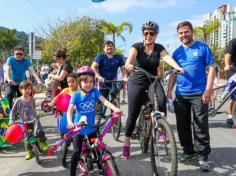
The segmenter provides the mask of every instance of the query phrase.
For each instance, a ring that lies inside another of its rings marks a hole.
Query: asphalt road
[[[212,152],[209,157],[210,167],[210,173],[202,173],[197,166],[179,164],[178,169],[178,175],[181,176],[236,176],[236,142],[235,138],[236,134],[236,130],[226,128],[224,121],[226,117],[225,113],[209,119],[210,125],[210,131]],[[58,152],[53,156],[40,156],[42,162],[41,166],[37,164],[34,158],[27,161],[24,159],[25,151],[23,143],[19,143],[9,148],[0,149],[0,176],[55,176],[53,175],[62,176],[70,175],[68,174],[68,170],[62,167],[60,163],[60,155]],[[131,160],[122,160],[122,149],[124,137],[124,133],[123,130],[120,142],[114,141],[110,133],[105,137],[105,141],[115,157],[120,171],[121,175],[126,176],[144,176],[152,175],[149,156],[141,153],[138,141],[134,140],[132,142]],[[56,119],[51,115],[49,114],[41,118],[41,121],[45,130],[49,145],[52,146],[59,138],[56,127]],[[178,151],[180,154],[181,150],[178,141],[178,137],[176,133],[175,118],[174,114],[168,114],[168,121],[170,122],[174,132],[175,133],[178,146]],[[43,98],[43,93],[36,96],[38,104]],[[125,113],[127,113],[127,105],[123,106],[122,107]],[[122,120],[123,124],[125,123],[125,115]],[[72,152],[71,150],[68,157],[69,159]],[[222,109],[223,110],[227,109],[225,105]],[[93,175],[97,175],[96,171]]]

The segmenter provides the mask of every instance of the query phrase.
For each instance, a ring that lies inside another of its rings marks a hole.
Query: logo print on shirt
[[[85,111],[92,110],[94,109],[95,105],[95,101],[90,101],[92,102],[87,102],[81,103],[80,102],[79,107]]]
[[[193,52],[193,56],[195,57],[199,56],[198,51],[199,50],[197,50]]]

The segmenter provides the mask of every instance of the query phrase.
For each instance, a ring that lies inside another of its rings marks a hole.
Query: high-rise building
[[[220,25],[219,26],[219,27],[214,30],[206,36],[206,42],[211,46],[217,46],[221,48],[225,48],[228,43],[231,39],[236,37],[236,7],[231,7],[228,3],[227,5],[223,5],[221,6],[216,10],[213,13],[205,14],[203,17],[202,25],[205,26],[209,25],[209,24],[218,20]]]

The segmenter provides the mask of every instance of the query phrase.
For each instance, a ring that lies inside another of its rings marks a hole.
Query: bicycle
[[[34,156],[37,163],[38,164],[40,165],[41,163],[41,161],[39,157],[39,153],[43,153],[44,151],[40,148],[39,143],[40,142],[39,139],[36,134],[37,128],[38,120],[36,117],[35,119],[28,121],[25,122],[19,121],[14,122],[14,124],[19,123],[23,128],[25,134],[24,137],[24,141],[23,141],[25,145],[31,149],[30,151],[32,151],[33,155]]]
[[[230,90],[224,95],[221,95],[220,101],[218,101],[212,96],[210,104],[209,102],[208,113],[210,117],[214,117],[216,114],[227,113],[224,111],[219,111],[220,109],[227,101],[231,96],[231,95],[235,93],[236,89],[236,83],[234,83],[232,87],[230,85]],[[236,104],[234,104],[232,110],[232,119],[234,124],[236,124]],[[214,88],[213,87],[212,93],[213,95],[216,93],[214,92],[219,92],[219,90],[224,88],[229,85],[225,84],[224,85],[218,86]],[[224,92],[222,93],[224,94]]]
[[[97,128],[106,124],[100,134],[92,145],[91,146],[89,142],[87,136],[85,136],[83,143],[82,151],[80,159],[79,164],[81,170],[89,175],[93,169],[93,165],[94,163],[98,163],[102,165],[103,173],[106,173],[103,175],[115,176],[119,176],[119,171],[115,161],[115,157],[106,148],[106,146],[103,140],[103,137],[107,134],[114,123],[121,117],[121,113],[116,113],[114,112],[110,115],[106,116],[106,119],[101,123],[97,124],[93,126],[86,125],[86,116],[84,116],[85,118],[78,123],[74,129],[70,131],[65,139],[61,139],[48,153],[49,157],[54,152],[64,143],[68,140],[69,140],[75,135],[79,133],[84,127],[93,128]]]
[[[108,89],[109,91],[109,95],[108,95],[110,102],[116,106],[116,107],[120,108],[120,99],[119,95],[120,91],[120,84],[123,84],[123,81],[121,80],[105,80],[105,83],[107,83],[111,85],[111,87],[105,85],[105,88],[100,88],[98,85],[98,89]],[[114,124],[111,129],[114,140],[118,141],[120,136],[121,129],[122,123],[121,124],[121,119],[117,119],[117,120]],[[107,107],[103,106],[97,114],[98,122],[100,122],[100,119],[105,116]]]
[[[143,153],[147,153],[150,145],[150,156],[152,169],[154,175],[158,176],[163,175],[167,175],[176,176],[177,174],[178,161],[177,160],[177,148],[175,138],[172,130],[169,124],[166,120],[165,113],[159,111],[158,97],[156,93],[154,93],[152,102],[150,96],[148,101],[148,93],[146,90],[146,96],[147,98],[143,108],[140,113],[136,135],[138,136],[140,143],[141,149]],[[164,78],[171,73],[175,73],[178,71],[173,70],[167,71],[163,77],[154,76],[143,69],[135,66],[133,71],[139,71],[144,72],[147,77],[149,78],[150,82],[158,80],[158,81]]]

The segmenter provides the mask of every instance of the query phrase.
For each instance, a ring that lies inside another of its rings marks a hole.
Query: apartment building
[[[227,5],[223,5],[221,6],[216,10],[212,13],[210,13],[203,15],[203,19],[202,24],[204,26],[206,26],[215,21],[218,20],[220,23],[219,27],[210,33],[206,35],[206,42],[211,46],[217,46],[221,48],[225,48],[228,43],[231,39],[236,37],[236,7],[231,7],[228,3]]]

